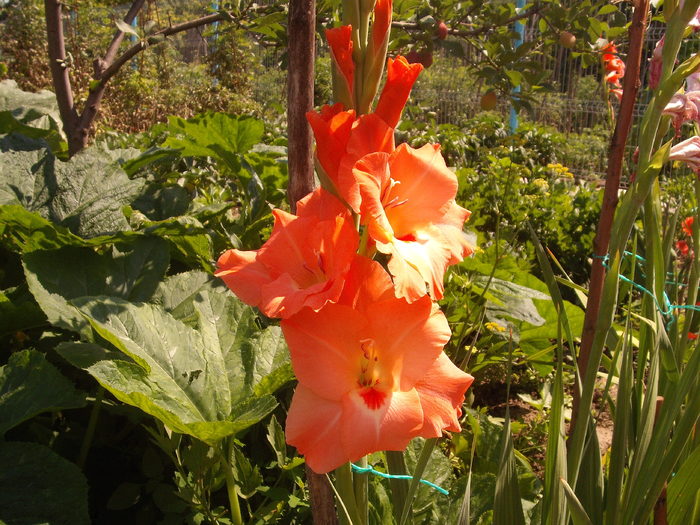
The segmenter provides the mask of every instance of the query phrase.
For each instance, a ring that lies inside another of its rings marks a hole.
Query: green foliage
[[[25,350],[11,355],[7,365],[0,367],[0,436],[4,435],[6,431],[24,421],[42,412],[84,406],[85,402],[84,397],[74,389],[72,383],[63,376],[45,358],[41,353],[31,350]]]
[[[58,455],[46,447],[33,443],[11,442],[0,442],[0,520],[10,525],[29,525],[40,523],[86,525],[90,523],[87,504],[88,486],[82,473],[74,464]]]

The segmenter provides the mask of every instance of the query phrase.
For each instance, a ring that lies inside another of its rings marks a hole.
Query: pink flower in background
[[[670,151],[669,160],[672,161],[683,161],[691,168],[696,175],[700,175],[700,136],[695,136],[673,146]]]
[[[649,86],[652,90],[657,88],[660,80],[663,65],[662,60],[662,56],[665,39],[664,35],[656,44],[656,45],[649,63]]]

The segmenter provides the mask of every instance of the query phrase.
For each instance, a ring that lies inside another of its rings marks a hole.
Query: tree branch
[[[73,93],[69,73],[69,66],[66,53],[62,17],[62,3],[58,0],[45,0],[45,13],[49,62],[53,85],[65,134],[69,137],[74,133],[78,117],[74,106]]]
[[[117,30],[102,60],[96,62],[96,71],[102,71],[112,63],[122,42],[124,36],[124,32],[120,30]],[[133,4],[125,16],[123,20],[127,24],[131,25],[136,16],[143,6],[146,0],[134,0]]]
[[[511,17],[503,22],[502,24],[496,25],[485,26],[470,30],[462,30],[451,28],[448,29],[448,34],[460,37],[472,37],[488,33],[499,27],[507,27],[517,21],[533,17],[539,13],[545,7],[541,5],[535,5],[526,11],[518,15]],[[392,27],[412,31],[424,30],[417,22],[412,22],[392,21]]]
[[[95,82],[91,87],[83,111],[75,128],[73,140],[69,139],[69,154],[72,155],[86,147],[90,128],[96,118],[107,83],[123,66],[139,53],[151,45],[162,42],[162,38],[213,22],[234,19],[231,13],[219,12],[163,29],[155,32],[146,39],[142,40],[128,48],[124,53],[115,59],[108,56],[118,35],[116,35],[102,63],[95,65]],[[135,0],[125,20],[131,14],[133,18],[143,4],[143,0]]]

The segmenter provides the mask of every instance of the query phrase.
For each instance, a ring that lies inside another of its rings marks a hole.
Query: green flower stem
[[[360,521],[359,521],[358,525],[368,525],[368,484],[369,474],[355,474],[353,481],[355,498],[357,506]],[[366,468],[368,464],[367,457],[363,457],[357,462],[359,467]]]
[[[232,455],[229,447],[225,445],[221,448],[225,458],[225,475],[227,492],[231,514],[231,520],[234,525],[243,525],[243,522],[237,490],[236,480],[233,474],[233,466],[230,461]]]
[[[93,440],[96,427],[105,391],[102,386],[98,386],[93,405],[91,411],[87,427],[76,464],[82,470],[84,467],[87,456]]]
[[[390,479],[391,494],[391,498],[394,516],[397,524],[401,517],[401,513],[407,497],[409,481],[405,479]],[[404,454],[402,451],[386,451],[387,467],[390,474],[395,475],[407,475],[407,471],[405,463]]]
[[[351,520],[351,525],[357,525],[361,523],[355,495],[353,480],[353,476],[350,463],[346,463],[335,470],[335,474],[337,495],[342,502]],[[339,517],[344,523],[346,519],[344,513],[340,512]]]

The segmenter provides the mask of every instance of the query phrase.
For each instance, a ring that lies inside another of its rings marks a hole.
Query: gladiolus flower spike
[[[395,148],[394,130],[422,65],[409,63],[403,56],[388,60],[386,81],[374,113],[352,106],[371,82],[367,67],[358,67],[353,27],[345,26],[327,31],[336,73],[336,99],[341,102],[306,114],[316,140],[317,171],[323,186],[297,203],[297,216],[277,209],[271,236],[258,251],[229,250],[220,256],[216,274],[245,302],[256,307],[266,316],[279,318],[298,381],[286,422],[286,441],[298,449],[312,470],[322,474],[378,450],[403,450],[413,437],[437,438],[445,431],[459,431],[462,402],[473,378],[454,365],[443,350],[451,335],[447,320],[434,301],[442,297],[445,270],[474,251],[462,228],[470,213],[456,204],[457,178],[444,161],[437,144],[414,149],[404,143]],[[376,0],[370,49],[373,74],[377,74],[377,57],[384,54],[391,20],[391,0]],[[370,258],[376,253],[386,254],[386,268]]]

